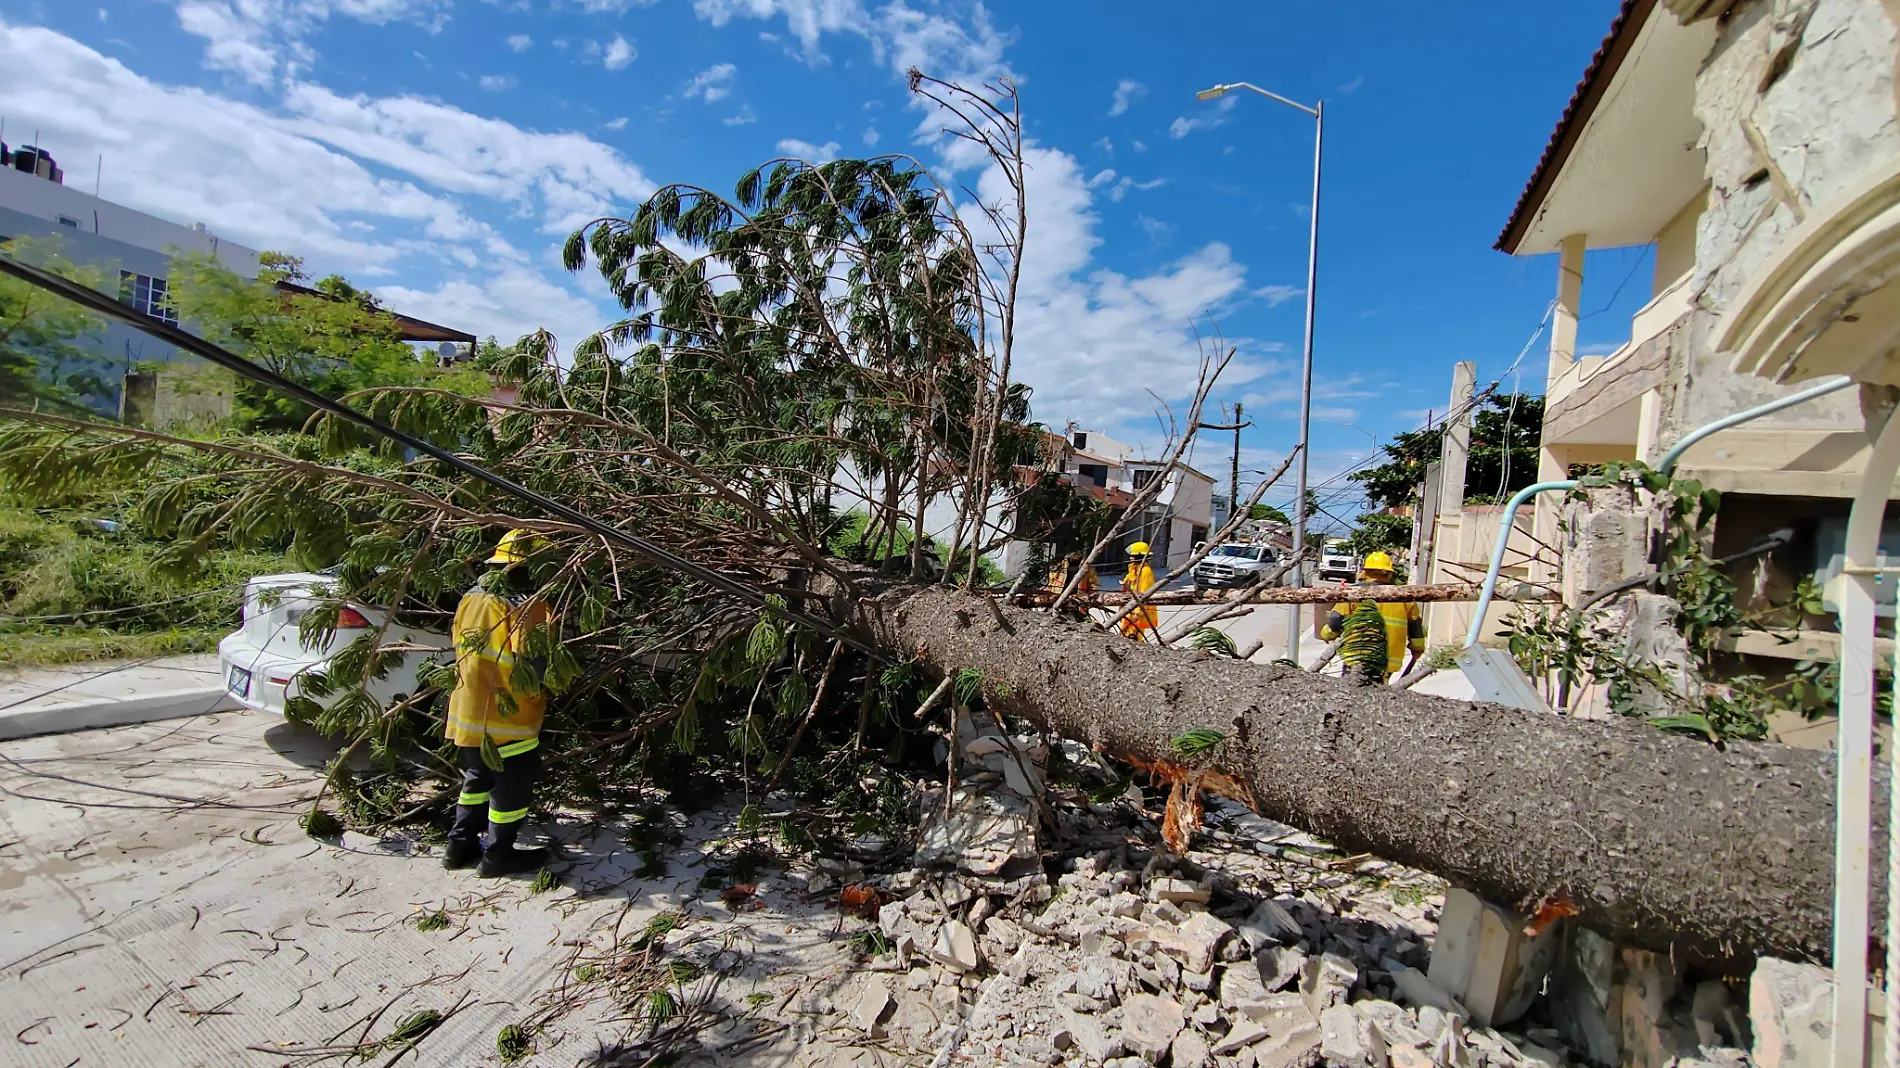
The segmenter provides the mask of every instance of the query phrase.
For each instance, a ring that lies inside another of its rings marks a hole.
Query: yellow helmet
[[[1373,552],[1366,557],[1362,565],[1362,571],[1379,571],[1390,572],[1394,571],[1394,565],[1390,556],[1384,552]]]
[[[531,531],[518,528],[507,531],[499,541],[494,552],[486,562],[490,564],[503,564],[510,565],[524,562],[534,548]]]
[[[1151,548],[1147,542],[1143,541],[1138,541],[1129,545],[1128,550],[1131,556],[1145,556],[1151,554]]]

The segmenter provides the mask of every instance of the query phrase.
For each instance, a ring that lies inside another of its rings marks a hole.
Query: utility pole
[[[1238,483],[1240,440],[1240,430],[1253,424],[1243,420],[1243,405],[1237,401],[1234,406],[1234,422],[1225,424],[1197,423],[1196,429],[1219,430],[1232,430],[1234,434],[1233,448],[1230,467],[1230,508],[1229,517],[1230,523],[1239,509],[1238,493]]]
[[[1310,107],[1247,82],[1218,84],[1196,94],[1201,101],[1212,101],[1235,89],[1245,89],[1291,107],[1312,117],[1315,121],[1312,200],[1309,221],[1309,248],[1305,308],[1305,321],[1301,385],[1299,455],[1297,469],[1297,483],[1293,521],[1294,586],[1304,586],[1306,579],[1304,560],[1306,541],[1307,506],[1314,326],[1315,315],[1323,134],[1323,100]],[[1287,657],[1297,663],[1299,659],[1300,638],[1299,609],[1294,605],[1290,610],[1287,638]]]

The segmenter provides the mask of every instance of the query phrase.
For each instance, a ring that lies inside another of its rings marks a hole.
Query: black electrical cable
[[[140,312],[103,293],[37,267],[0,254],[0,271],[67,299],[95,313],[120,322],[317,409],[325,411],[395,441],[595,535],[622,544],[659,565],[671,568],[880,659],[878,649],[838,628],[835,624],[800,610],[770,604],[765,593],[731,577],[712,570],[643,537],[618,529],[451,453],[426,440],[392,426],[309,389],[265,367],[253,363],[165,321]]]

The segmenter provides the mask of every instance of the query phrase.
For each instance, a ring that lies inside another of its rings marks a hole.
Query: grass
[[[513,1064],[523,1059],[533,1050],[528,1031],[519,1024],[509,1024],[501,1028],[496,1037],[497,1053],[504,1064]]]
[[[212,652],[220,640],[233,629],[232,625],[213,627],[178,627],[157,631],[125,633],[102,628],[65,627],[55,631],[39,628],[6,629],[0,623],[0,671],[114,659],[142,660],[168,656]]]
[[[167,541],[146,537],[107,500],[59,509],[31,509],[0,500],[0,669],[123,658],[135,659],[211,650],[237,624],[244,582],[251,576],[292,570],[283,556],[274,553],[223,550],[211,551],[202,567],[182,575],[163,566]],[[103,531],[96,520],[117,517],[122,529]]]
[[[415,922],[416,929],[420,932],[431,932],[448,928],[451,922],[445,911],[438,910],[421,916]]]

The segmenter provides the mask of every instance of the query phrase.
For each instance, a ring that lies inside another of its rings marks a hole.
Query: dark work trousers
[[[485,823],[490,833],[489,849],[511,847],[530,806],[532,787],[539,771],[540,751],[537,745],[525,751],[502,757],[502,771],[496,772],[483,762],[480,747],[458,747],[459,762],[463,770],[463,783],[454,821],[449,833],[450,841],[478,843]],[[504,754],[522,743],[500,746]]]

